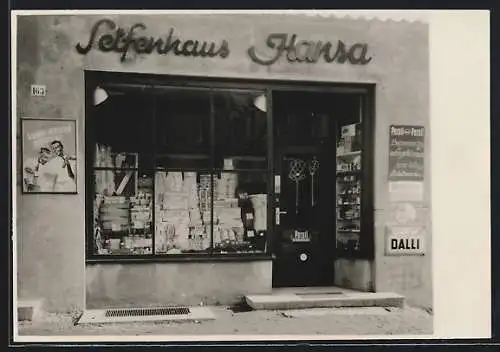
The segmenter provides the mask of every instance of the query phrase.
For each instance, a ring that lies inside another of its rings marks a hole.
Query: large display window
[[[255,99],[264,95],[263,91],[247,90],[198,89],[175,86],[142,86],[130,84],[108,84],[104,82],[96,88],[105,93],[103,101],[91,100],[87,121],[87,141],[94,148],[90,156],[92,168],[89,196],[93,202],[91,236],[88,242],[90,258],[161,256],[171,257],[192,256],[262,255],[268,253],[268,197],[269,187],[267,114],[256,106]]]

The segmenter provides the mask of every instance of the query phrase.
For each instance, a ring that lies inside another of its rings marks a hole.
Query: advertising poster
[[[77,188],[76,177],[77,173],[76,144],[76,120],[50,119],[42,119],[26,118],[21,120],[22,142],[22,161],[23,193],[67,193],[72,194],[77,193]]]
[[[394,125],[390,125],[390,132],[389,159],[389,181],[423,181],[424,177],[424,152],[425,132],[424,127],[420,126]]]

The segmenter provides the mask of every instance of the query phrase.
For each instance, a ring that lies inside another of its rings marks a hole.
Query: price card
[[[255,234],[253,230],[249,230],[247,233],[247,237],[252,238],[256,235]]]
[[[116,225],[118,224],[112,223],[111,228],[112,226],[112,231],[115,232],[120,231],[120,226]]]
[[[254,218],[252,213],[246,213],[246,219],[249,220],[253,220]]]

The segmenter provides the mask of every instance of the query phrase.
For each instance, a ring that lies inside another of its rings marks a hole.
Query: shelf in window
[[[236,174],[241,172],[248,173],[264,173],[269,172],[269,169],[255,168],[257,169],[241,168],[237,168],[229,170],[225,169],[216,168],[214,169],[213,170],[214,174],[224,173],[231,174]]]
[[[342,233],[360,233],[360,230],[359,229],[347,230],[343,230],[337,229],[337,232]]]
[[[360,175],[362,172],[362,170],[352,170],[350,171],[336,171],[336,176],[338,177],[347,176],[356,175]]]
[[[264,156],[248,155],[233,156],[229,155],[224,155],[223,158],[228,159],[232,159],[238,161],[265,161],[268,159]]]
[[[347,152],[337,154],[338,159],[339,158],[350,157],[361,155],[361,150],[357,151]]]
[[[359,206],[362,204],[358,203],[349,203],[345,204],[346,203],[342,204],[337,204],[337,206],[347,207],[352,206]]]
[[[359,218],[355,218],[343,219],[337,218],[337,221],[342,222],[349,222],[358,221],[362,220],[358,217]]]
[[[184,154],[164,153],[156,153],[156,158],[162,158],[181,159],[210,159],[210,155],[202,154]]]

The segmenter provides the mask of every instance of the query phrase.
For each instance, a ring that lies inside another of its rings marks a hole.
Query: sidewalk
[[[129,335],[269,335],[344,335],[367,334],[372,335],[403,334],[407,335],[432,334],[432,327],[433,317],[423,310],[409,307],[401,308],[382,308],[378,307],[356,308],[325,308],[279,311],[255,311],[235,313],[226,307],[210,307],[216,316],[215,320],[210,321],[177,323],[168,322],[156,323],[136,323],[102,324],[78,326],[73,324],[74,319],[69,315],[48,315],[38,323],[19,323],[19,336],[40,336]]]

